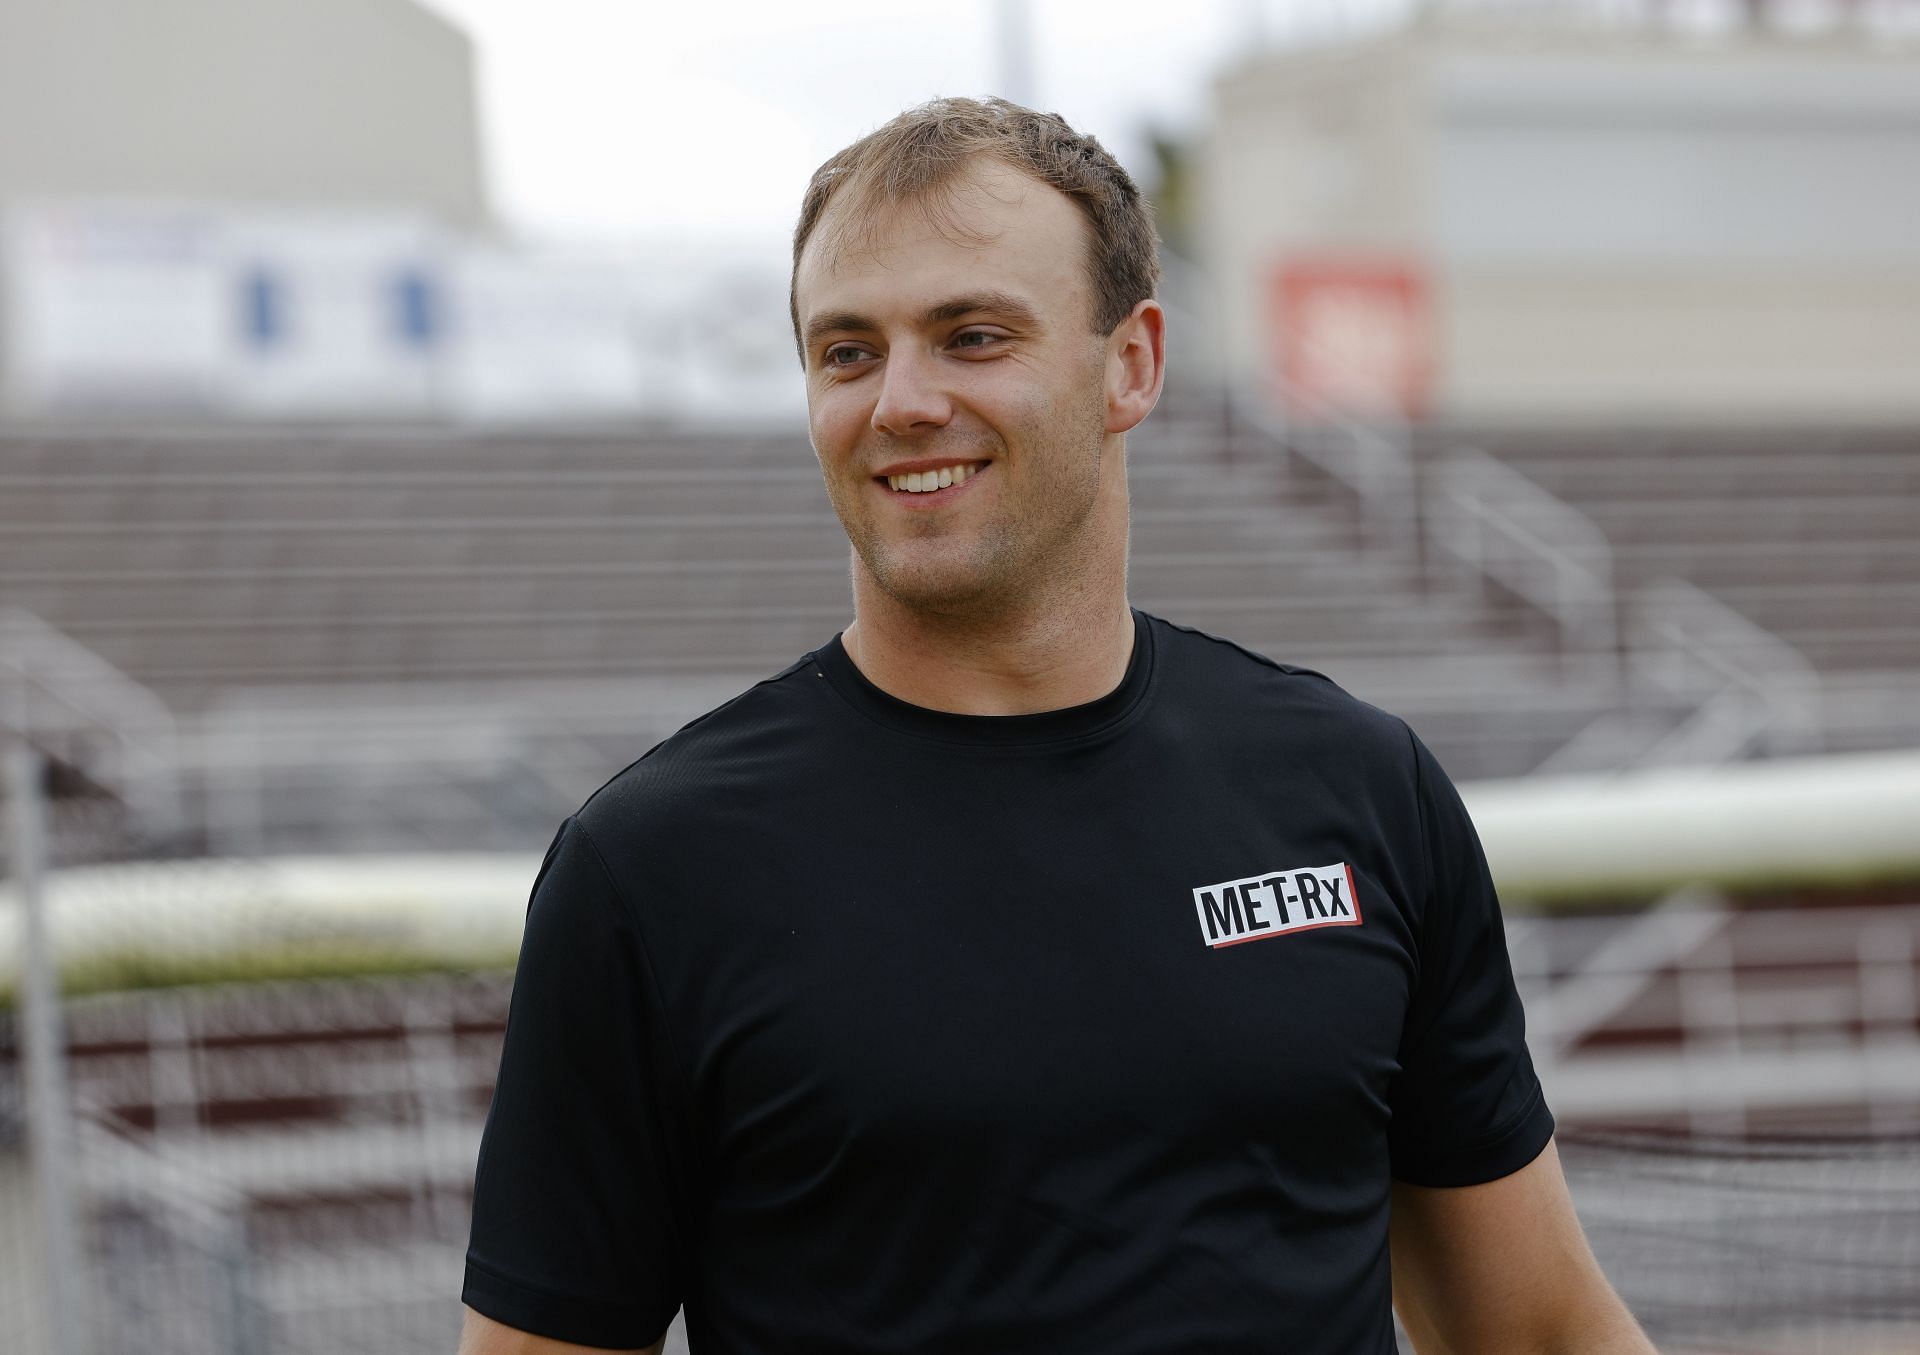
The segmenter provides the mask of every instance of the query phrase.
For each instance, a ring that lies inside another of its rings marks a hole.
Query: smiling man
[[[812,435],[832,502],[852,542],[856,622],[839,638],[864,675],[885,691],[936,709],[979,715],[1021,714],[1077,704],[1118,686],[1135,639],[1125,592],[1127,513],[1124,434],[1151,411],[1162,381],[1162,314],[1151,298],[1156,273],[1151,225],[1144,211],[1114,215],[1118,260],[1092,260],[1087,212],[1065,193],[981,149],[955,170],[937,153],[859,175],[857,158],[822,168],[804,206],[795,257],[794,318],[807,378]],[[1080,192],[1120,194],[1125,175],[1114,165],[1112,179],[1089,182]],[[1047,135],[1037,120],[1025,134]]]
[[[794,239],[793,316],[823,481],[851,543],[854,621],[817,650],[676,734],[616,777],[560,827],[533,890],[498,1087],[480,1152],[463,1353],[652,1350],[684,1304],[693,1355],[814,1352],[1387,1353],[1395,1302],[1422,1353],[1650,1351],[1594,1264],[1566,1195],[1480,848],[1455,792],[1411,730],[1320,678],[1128,606],[1126,436],[1155,406],[1165,366],[1152,227],[1132,182],[1102,148],[1058,119],[997,101],[945,100],[910,111],[821,166]]]

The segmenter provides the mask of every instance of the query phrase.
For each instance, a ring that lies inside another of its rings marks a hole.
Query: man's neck
[[[843,647],[861,673],[886,693],[916,706],[959,714],[1005,716],[1061,709],[1092,702],[1116,689],[1125,677],[1134,644],[1134,622],[1123,589],[1090,606],[1052,606],[988,622],[923,614],[875,600],[859,607],[856,621],[841,635]]]

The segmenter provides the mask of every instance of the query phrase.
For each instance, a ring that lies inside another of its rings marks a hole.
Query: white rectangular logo
[[[1350,866],[1343,861],[1331,865],[1275,870],[1192,890],[1204,944],[1213,948],[1321,927],[1360,925],[1361,914]]]

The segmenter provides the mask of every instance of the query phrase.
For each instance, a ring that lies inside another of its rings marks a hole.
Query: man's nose
[[[940,379],[935,357],[905,345],[889,353],[881,377],[880,391],[871,418],[873,428],[899,437],[943,426],[951,418],[951,401]]]

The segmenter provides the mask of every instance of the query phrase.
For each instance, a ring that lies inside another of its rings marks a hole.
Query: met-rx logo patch
[[[1326,866],[1283,869],[1192,890],[1203,941],[1210,949],[1322,927],[1359,925],[1362,919],[1350,865],[1341,862]]]

